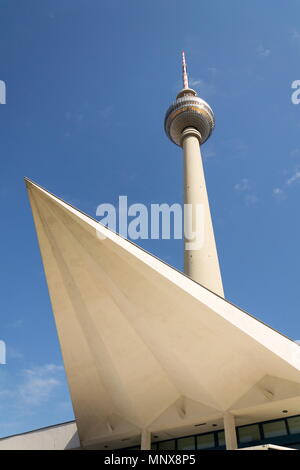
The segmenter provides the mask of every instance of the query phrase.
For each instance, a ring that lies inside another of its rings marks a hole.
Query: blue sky
[[[216,130],[203,148],[206,177],[226,297],[230,300],[293,339],[300,339],[300,252],[299,248],[300,232],[299,203],[300,191],[300,106],[291,103],[291,83],[300,77],[299,65],[300,49],[299,2],[295,0],[270,2],[229,0],[150,0],[111,0],[107,2],[96,0],[0,0],[0,77],[7,85],[7,104],[0,106],[1,139],[1,171],[0,194],[2,230],[0,234],[1,276],[0,338],[6,342],[8,350],[7,365],[0,365],[0,437],[73,419],[73,415],[45,279],[23,177],[27,176],[94,217],[97,205],[105,202],[116,204],[120,195],[127,195],[130,203],[173,203],[182,201],[182,159],[180,150],[165,137],[163,127],[164,113],[181,86],[180,53],[183,48],[186,52],[191,84],[212,107],[216,118]],[[143,240],[140,245],[175,267],[182,269],[182,241]]]

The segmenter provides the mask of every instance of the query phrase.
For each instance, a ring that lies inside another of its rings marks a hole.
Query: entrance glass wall
[[[242,426],[236,427],[238,444],[239,448],[263,444],[274,444],[293,448],[300,449],[300,415]],[[224,430],[181,437],[152,443],[152,450],[225,450],[225,439]],[[128,448],[126,450],[138,450],[139,446]]]

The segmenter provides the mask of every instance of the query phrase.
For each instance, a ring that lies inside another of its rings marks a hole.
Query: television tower
[[[198,97],[196,91],[189,88],[186,61],[184,52],[182,52],[182,66],[183,88],[178,94],[175,100],[167,110],[164,123],[166,134],[174,143],[183,148],[184,166],[184,224],[185,228],[184,265],[184,271],[192,279],[224,298],[224,294],[218,258],[207,193],[200,147],[211,135],[215,121],[212,109],[204,100]],[[193,231],[195,235],[193,239],[190,238]]]

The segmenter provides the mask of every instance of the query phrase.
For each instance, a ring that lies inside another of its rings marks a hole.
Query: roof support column
[[[141,435],[141,450],[151,450],[151,432],[146,429],[143,429]]]
[[[235,416],[228,412],[225,412],[223,416],[224,424],[225,438],[226,446],[226,450],[233,450],[238,448],[237,441],[236,431],[235,426]]]

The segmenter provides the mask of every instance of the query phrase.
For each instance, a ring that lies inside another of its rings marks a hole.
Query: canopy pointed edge
[[[227,308],[234,307],[241,314],[249,317],[249,321],[253,320],[262,327],[266,327],[272,332],[280,336],[283,340],[287,340],[291,343],[291,347],[300,347],[293,340],[259,319],[253,315],[215,293],[204,286],[191,279],[185,274],[131,241],[127,239],[99,223],[96,219],[70,204],[44,188],[26,176],[24,179],[28,192],[33,189],[36,189],[75,215],[77,215],[84,221],[98,230],[102,232],[109,238],[114,241],[123,248],[144,261],[147,260],[146,263],[159,272],[159,265],[164,266],[171,270],[171,277],[167,276],[172,281],[180,279],[184,289],[190,291],[189,293],[199,286],[206,298],[213,296],[224,304]]]
[[[125,238],[121,235],[115,232],[111,229],[102,225],[101,223],[94,218],[88,214],[72,205],[53,193],[43,187],[29,178],[28,177],[24,177],[25,184],[28,191],[32,186],[43,192],[55,200],[62,203],[65,207],[70,208],[76,211],[84,216],[91,221],[101,226],[104,230],[109,232],[124,240],[129,244],[133,245],[138,250],[145,253],[158,261],[166,266],[170,267],[173,270],[193,283],[198,285],[215,296],[219,298],[228,304],[236,308],[241,312],[245,314],[279,334],[284,338],[290,340],[293,344],[297,343],[289,337],[258,318],[232,302],[231,301],[220,296],[206,287],[198,283],[189,277],[183,272],[169,264],[155,255],[149,252],[132,241]]]

